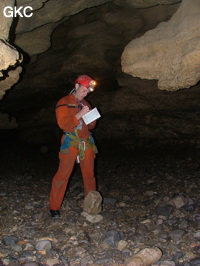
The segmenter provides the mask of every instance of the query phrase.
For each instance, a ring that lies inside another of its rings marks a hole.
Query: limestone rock
[[[12,23],[13,18],[12,17],[10,18],[5,18],[3,15],[3,10],[5,7],[6,6],[14,6],[14,0],[1,0],[0,3],[1,22],[0,25],[0,39],[8,39],[9,31],[10,31],[10,27]]]
[[[37,242],[36,245],[36,250],[40,251],[45,250],[50,250],[52,246],[52,244],[50,240],[41,240]]]
[[[160,249],[156,247],[157,248],[146,248],[142,249],[139,253],[135,254],[125,265],[128,266],[145,266],[150,265],[158,261],[162,257],[162,253]]]
[[[0,70],[4,70],[11,66],[15,65],[20,58],[19,54],[15,48],[5,41],[4,40],[0,40]]]
[[[22,69],[19,65],[16,69],[12,70],[11,70],[7,73],[8,75],[6,78],[1,80],[0,85],[0,99],[2,99],[4,94],[5,94],[5,91],[11,88],[13,85],[14,84],[18,81],[20,73],[21,73]],[[1,59],[1,54],[0,57]]]
[[[34,30],[30,32],[19,34],[16,37],[15,44],[18,46],[31,56],[37,54],[45,52],[51,45],[51,41],[50,41],[52,30],[55,28],[56,24],[50,23],[46,25],[45,25]]]
[[[55,5],[55,1],[46,1],[46,3],[44,3],[43,7],[39,9],[35,12],[33,16],[25,20],[23,18],[19,18],[19,21],[17,25],[16,32],[19,33],[30,31],[39,27],[46,24],[60,21],[61,19],[65,19],[69,16],[73,15],[87,8],[93,7],[96,6],[110,2],[112,2],[112,0],[103,0],[89,1],[91,0],[84,1],[62,0],[56,0],[56,4]],[[28,5],[32,6],[32,3]],[[19,2],[18,0],[19,4],[20,6],[20,0]],[[33,2],[35,1],[30,1]]]
[[[103,216],[100,214],[94,215],[86,213],[88,212],[83,211],[81,214],[84,218],[85,216],[85,219],[91,223],[98,223],[103,220]]]
[[[169,204],[170,204],[178,209],[182,208],[186,203],[186,199],[182,196],[176,196],[176,197],[170,200]]]
[[[8,43],[8,37],[10,30],[10,29],[12,22],[12,18],[5,18],[3,15],[2,17],[0,27],[0,77],[3,77],[3,72],[2,74],[1,70],[6,70],[9,66],[13,66],[17,64],[16,63],[20,61],[20,56],[16,49]],[[7,6],[13,6],[14,4],[14,0],[2,0],[0,3],[0,13],[3,14],[3,9]],[[0,100],[3,93],[1,91],[2,89],[2,85],[0,88]],[[13,82],[12,86],[14,84]]]
[[[200,1],[198,0],[188,1],[190,0],[184,0],[178,10],[169,21],[160,23],[155,29],[148,31],[145,35],[130,42],[125,48],[121,58],[122,67],[122,71],[135,77],[139,77],[145,79],[155,79],[159,80],[158,87],[163,90],[175,91],[182,88],[188,88],[197,83],[200,79],[200,55],[199,44],[200,38],[199,25],[200,13],[199,15]]]
[[[0,99],[2,99],[4,94],[5,94],[5,90],[9,89],[11,88],[13,84],[17,82],[19,78],[19,73],[21,72],[21,68],[17,68],[13,70],[10,70],[7,74],[3,74],[2,70],[6,70],[7,69],[11,66],[15,66],[19,63],[20,63],[22,59],[20,55],[16,49],[7,42],[12,22],[12,18],[7,18],[2,15],[0,27],[0,78],[1,76],[0,85]],[[14,0],[2,0],[0,3],[0,13],[3,14],[3,11],[6,6],[14,6]]]
[[[102,198],[99,192],[97,191],[90,191],[87,196],[86,196],[84,200],[83,207],[84,211],[85,211],[89,214],[95,215],[99,213],[101,211],[102,207]]]

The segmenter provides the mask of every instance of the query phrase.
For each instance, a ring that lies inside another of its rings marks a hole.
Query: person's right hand
[[[89,112],[89,107],[88,106],[84,106],[81,110],[82,111],[80,111],[75,115],[77,119],[78,120],[87,113]]]

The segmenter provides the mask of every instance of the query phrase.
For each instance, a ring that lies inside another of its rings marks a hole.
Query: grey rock
[[[183,230],[188,228],[188,221],[184,220],[182,220],[179,225],[179,229],[182,229]]]
[[[12,244],[11,247],[11,249],[17,252],[21,252],[22,251],[22,247],[20,245]]]
[[[102,243],[105,243],[111,246],[112,247],[117,247],[118,242],[121,240],[122,240],[122,233],[118,231],[114,230],[111,230],[107,232],[103,235],[102,239]]]
[[[52,244],[50,240],[42,240],[37,242],[35,248],[36,246],[36,250],[41,251],[46,250],[50,250],[52,246]]]
[[[186,211],[190,212],[194,212],[196,208],[195,204],[190,204],[192,205],[186,205],[183,207]]]
[[[132,255],[132,251],[131,250],[126,248],[127,249],[122,250],[123,257],[126,258],[130,257]]]
[[[11,235],[9,236],[4,236],[3,239],[3,243],[6,245],[10,245],[18,242],[19,241],[18,237],[14,236],[15,235]]]
[[[199,266],[200,264],[200,258],[196,258],[196,259],[191,260],[189,265],[192,266]]]
[[[175,230],[169,233],[170,237],[175,241],[181,241],[183,236],[185,233],[185,231],[181,230],[177,229],[179,230]]]
[[[116,204],[117,200],[113,198],[104,198],[103,201],[104,204],[109,204],[113,205]]]
[[[94,258],[90,255],[86,255],[88,256],[83,257],[80,262],[80,266],[85,266],[89,265],[90,262],[90,265],[92,261],[93,263]]]
[[[169,216],[173,210],[173,207],[168,205],[159,205],[161,206],[157,206],[156,211],[158,215]]]
[[[174,256],[173,259],[174,261],[178,261],[180,259],[184,257],[184,253],[182,251],[178,251]]]
[[[172,219],[167,219],[165,222],[165,224],[168,224],[170,226],[177,225],[178,224],[178,220],[175,218],[170,218]]]

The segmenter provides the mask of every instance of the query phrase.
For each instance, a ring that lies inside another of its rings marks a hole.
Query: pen
[[[80,103],[83,107],[86,106],[84,103],[80,102]]]

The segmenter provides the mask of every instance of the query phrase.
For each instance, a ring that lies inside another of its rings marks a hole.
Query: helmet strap
[[[76,90],[74,87],[70,92],[70,94],[73,94]]]

